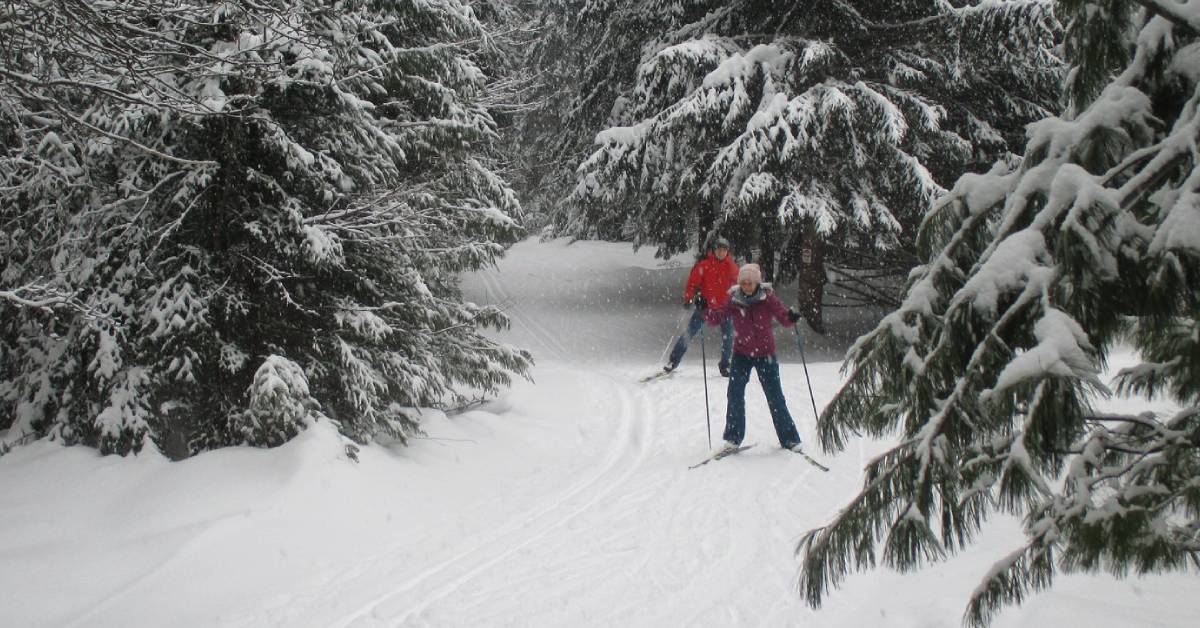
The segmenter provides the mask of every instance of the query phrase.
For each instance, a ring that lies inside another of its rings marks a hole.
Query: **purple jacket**
[[[776,351],[772,319],[777,320],[783,327],[791,327],[795,324],[789,320],[786,309],[768,285],[760,284],[758,290],[748,298],[737,285],[730,289],[731,299],[720,307],[705,311],[705,318],[710,325],[719,325],[727,318],[732,318],[735,332],[734,352],[749,357],[766,357],[775,355]]]

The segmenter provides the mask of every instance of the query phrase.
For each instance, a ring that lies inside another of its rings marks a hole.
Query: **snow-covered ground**
[[[906,576],[882,570],[852,576],[818,612],[805,607],[794,593],[798,565],[791,552],[802,533],[828,520],[860,484],[860,467],[884,445],[866,440],[829,459],[827,475],[777,447],[761,393],[753,379],[747,392],[749,441],[759,446],[719,463],[688,471],[707,451],[704,387],[697,344],[676,376],[644,385],[635,380],[657,368],[665,343],[684,311],[677,304],[689,260],[665,262],[616,244],[527,241],[514,248],[498,271],[474,275],[464,285],[472,300],[505,304],[515,323],[505,338],[536,353],[534,376],[486,406],[453,416],[428,413],[425,438],[408,447],[362,449],[358,464],[346,457],[345,442],[326,426],[315,427],[279,450],[231,449],[173,463],[155,457],[103,458],[88,450],[38,442],[0,459],[0,626],[160,627],[340,626],[875,626],[929,628],[958,626],[966,597],[988,566],[1021,539],[1016,521],[997,521],[971,550],[948,562]],[[1200,607],[1195,574],[1116,580],[1101,576],[1061,576],[1053,589],[1001,614],[994,625],[1111,628],[1194,625]],[[832,320],[829,337],[809,339],[809,370],[818,406],[837,391],[840,352],[870,320]],[[784,388],[803,436],[813,441],[813,417],[798,350],[781,331]],[[723,425],[724,385],[709,368],[708,389],[714,441]],[[710,335],[707,346],[711,368],[716,344]]]

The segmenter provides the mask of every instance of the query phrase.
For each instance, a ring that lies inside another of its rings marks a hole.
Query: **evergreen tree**
[[[913,264],[912,241],[923,210],[961,173],[1007,155],[1026,122],[1051,113],[1062,69],[1055,52],[1058,27],[1049,0],[948,3],[941,0],[857,1],[844,2],[725,0],[679,3],[668,31],[647,42],[631,88],[615,101],[612,126],[596,136],[598,146],[580,167],[567,225],[574,234],[619,232],[637,245],[655,245],[663,256],[693,248],[717,228],[744,246],[758,246],[765,272],[787,278],[797,269],[796,250],[806,229],[836,247],[833,256],[845,264],[852,253],[884,258],[892,272],[905,272]]]
[[[182,0],[167,8],[149,0],[108,3],[21,0],[7,10],[0,56],[0,220],[6,236],[0,244],[0,288],[27,287],[21,299],[2,300],[0,415],[14,416],[13,432],[96,446],[106,453],[134,452],[150,444],[175,457],[229,444],[277,445],[317,418],[329,418],[357,442],[382,434],[403,439],[420,429],[411,407],[458,403],[469,390],[491,392],[528,367],[530,355],[482,338],[479,328],[507,324],[501,311],[462,302],[457,273],[491,264],[520,229],[508,215],[518,208],[514,192],[493,169],[497,129],[487,107],[487,78],[480,66],[490,37],[468,6],[457,0],[264,0],[216,3]],[[52,312],[29,305],[40,295],[58,295],[77,307]]]
[[[814,607],[853,568],[873,567],[880,561],[904,572],[963,548],[996,511],[1023,516],[1027,541],[988,571],[971,598],[965,620],[981,627],[1002,607],[1050,585],[1057,571],[1105,571],[1118,575],[1200,567],[1200,173],[1194,144],[1200,124],[1200,7],[1166,0],[1063,0],[1059,14],[1068,19],[1067,48],[1073,56],[1069,82],[1073,114],[1031,124],[1023,160],[1015,168],[999,164],[986,175],[964,175],[923,221],[919,242],[924,262],[911,276],[904,304],[853,346],[846,361],[847,382],[819,419],[819,435],[826,450],[840,450],[851,432],[877,436],[900,433],[900,443],[868,464],[863,488],[827,526],[808,533],[797,550],[802,554],[801,592]],[[1111,392],[1098,375],[1116,344],[1129,343],[1143,362],[1117,373],[1115,392],[1166,396],[1178,404],[1177,412],[1123,415],[1098,412],[1093,405]]]
[[[535,18],[531,28],[537,35],[525,56],[525,66],[532,75],[529,87],[529,109],[521,116],[518,128],[521,162],[516,182],[528,211],[556,231],[563,231],[566,215],[562,208],[575,184],[575,170],[592,150],[595,133],[617,122],[613,117],[614,104],[632,87],[644,45],[657,33],[671,29],[683,9],[681,3],[658,0],[541,0],[529,9]],[[620,239],[620,230],[598,223],[576,230],[579,236]]]
[[[537,83],[525,61],[530,48],[536,44],[539,33],[532,23],[538,2],[531,0],[470,0],[471,8],[491,34],[479,63],[489,80],[482,103],[486,105],[495,122],[500,139],[497,143],[498,152],[488,165],[507,182],[513,185],[522,201],[520,205],[510,210],[512,216],[526,228],[539,226],[538,212],[530,210],[521,187],[529,161],[522,142],[523,122],[526,114],[536,108],[534,87]]]

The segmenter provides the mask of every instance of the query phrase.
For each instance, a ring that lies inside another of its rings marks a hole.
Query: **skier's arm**
[[[793,327],[795,324],[789,316],[787,310],[777,296],[771,294],[767,299],[767,304],[770,309],[771,315],[784,327]]]
[[[701,263],[697,263],[693,267],[689,275],[685,289],[684,298],[684,302],[690,302],[694,295],[699,289],[703,274]]]
[[[727,263],[725,268],[726,274],[726,281],[727,287],[732,287],[736,285],[740,268],[730,255],[726,259]]]
[[[718,326],[727,318],[732,314],[733,306],[732,300],[727,300],[723,305],[717,308],[712,308],[705,310],[704,314],[706,322],[711,326]]]

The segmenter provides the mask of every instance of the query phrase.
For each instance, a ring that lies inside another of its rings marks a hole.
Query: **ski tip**
[[[731,450],[723,450],[713,453],[708,457],[696,464],[688,467],[689,469],[694,469],[712,462],[726,458],[751,448],[756,444],[752,443],[751,444],[743,445]]]
[[[647,383],[666,378],[674,374],[676,371],[660,371],[647,376],[645,376],[639,379],[639,383]]]
[[[817,461],[802,450],[788,449],[785,448],[785,451],[790,451],[799,455],[807,462],[824,472],[829,473],[829,468]]]

